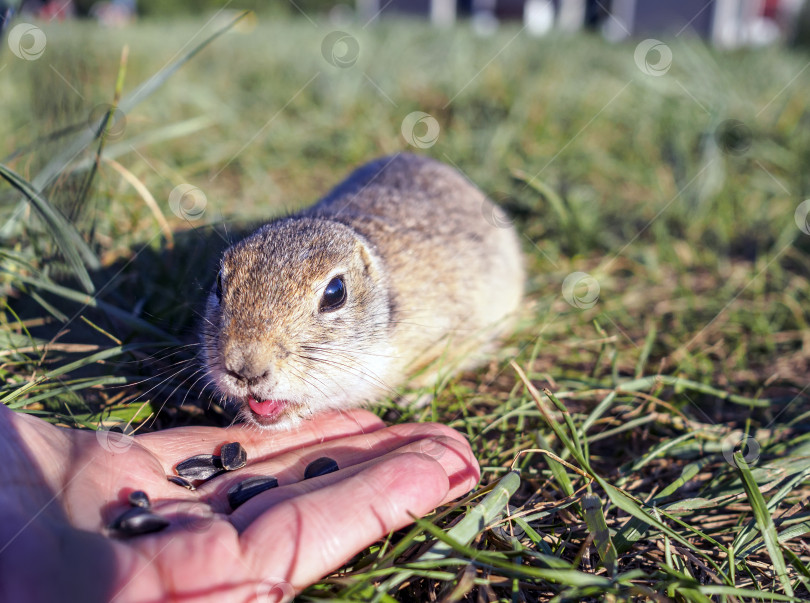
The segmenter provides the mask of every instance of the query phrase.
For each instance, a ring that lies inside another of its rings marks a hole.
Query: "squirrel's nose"
[[[230,367],[226,366],[226,372],[240,382],[250,386],[256,385],[269,376],[270,370],[265,370],[255,365],[246,363],[243,364],[236,370]]]

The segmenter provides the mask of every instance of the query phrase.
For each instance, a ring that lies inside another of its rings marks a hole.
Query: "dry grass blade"
[[[174,247],[174,237],[171,228],[168,223],[159,206],[148,188],[129,170],[115,160],[105,156],[101,159],[115,170],[134,188],[150,210],[158,223],[166,240],[167,248],[170,249]]]

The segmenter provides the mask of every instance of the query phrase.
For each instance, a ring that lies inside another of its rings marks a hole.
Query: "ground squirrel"
[[[455,169],[432,159],[408,154],[380,158],[360,167],[317,204],[301,212],[272,221],[225,251],[218,276],[208,298],[203,331],[204,357],[209,376],[226,399],[239,403],[243,417],[263,427],[289,428],[315,412],[361,405],[388,395],[410,378],[423,385],[446,373],[480,364],[496,339],[502,335],[521,300],[525,275],[517,234],[504,213]]]

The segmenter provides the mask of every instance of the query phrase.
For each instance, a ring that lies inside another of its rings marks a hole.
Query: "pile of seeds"
[[[247,464],[247,457],[245,449],[237,442],[223,444],[220,450],[220,455],[206,454],[197,455],[189,458],[176,465],[175,470],[177,476],[168,476],[169,480],[190,489],[196,489],[191,482],[196,481],[201,482],[211,479],[228,471],[238,470]],[[178,476],[182,480],[171,479]]]
[[[197,485],[230,471],[234,471],[245,467],[247,463],[247,453],[239,442],[231,442],[221,446],[219,455],[207,454],[195,455],[175,465],[176,475],[166,476],[169,481],[190,490],[195,490]],[[128,498],[131,507],[110,524],[109,528],[116,536],[129,537],[160,531],[169,526],[169,520],[151,511],[151,503],[148,496],[145,492],[138,490],[131,493]],[[265,491],[279,486],[278,481],[274,476],[254,476],[237,483],[228,490],[227,499],[233,511],[250,499]],[[304,473],[304,480],[338,471],[339,465],[333,458],[321,457],[307,464]]]

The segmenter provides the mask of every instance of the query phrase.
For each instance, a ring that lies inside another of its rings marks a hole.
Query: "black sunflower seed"
[[[223,468],[229,471],[235,470],[243,467],[246,465],[247,459],[246,451],[239,442],[231,442],[223,445],[220,450],[220,462]]]
[[[135,536],[159,531],[164,529],[169,526],[169,521],[164,517],[157,515],[146,509],[139,507],[134,507],[127,510],[114,521],[109,527],[113,531],[123,536]]]
[[[196,490],[196,488],[191,482],[184,478],[179,476],[169,475],[167,477],[168,481],[191,490]]]
[[[148,496],[143,490],[137,490],[130,493],[128,497],[128,501],[133,507],[137,507],[145,509],[149,509],[151,507],[151,503]]]
[[[304,479],[308,479],[324,475],[333,472],[338,471],[339,467],[337,463],[334,459],[327,457],[321,457],[309,463],[305,469]]]
[[[189,480],[206,480],[211,478],[224,471],[219,456],[204,454],[195,456],[189,458],[176,465],[175,470],[178,475]]]
[[[272,476],[257,476],[246,479],[230,488],[227,494],[228,501],[232,509],[235,509],[251,498],[264,491],[274,488],[278,486],[278,482],[276,478]]]

